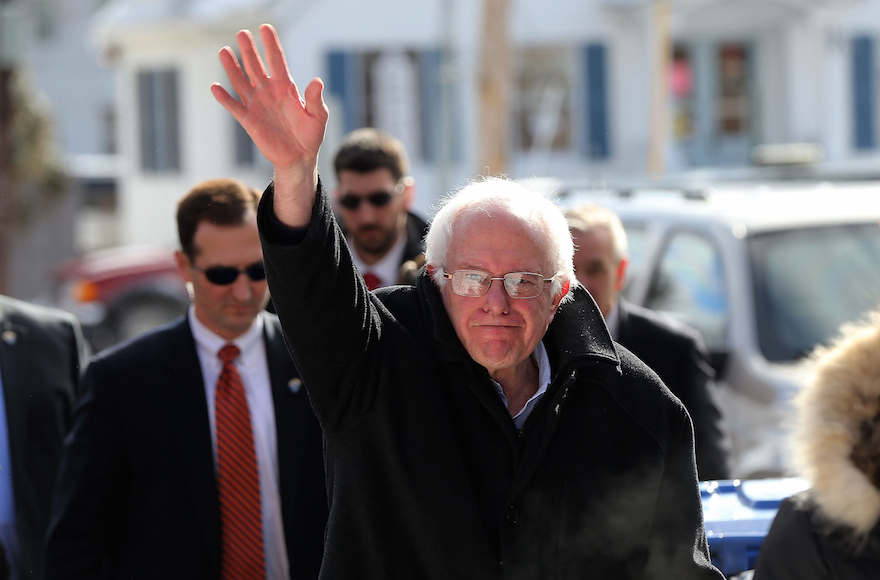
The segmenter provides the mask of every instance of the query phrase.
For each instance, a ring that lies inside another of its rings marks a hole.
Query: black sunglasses
[[[253,282],[264,280],[266,277],[265,268],[263,262],[257,262],[241,270],[230,266],[217,266],[204,269],[192,265],[193,269],[204,273],[208,281],[216,285],[229,285],[235,282],[241,273],[245,273]]]
[[[388,205],[394,196],[393,194],[382,190],[363,197],[349,194],[341,197],[339,200],[340,205],[345,208],[351,210],[355,210],[359,208],[361,201],[367,201],[374,207],[379,208]]]
[[[350,194],[345,195],[339,198],[339,202],[341,206],[349,210],[356,210],[359,208],[361,201],[366,201],[376,208],[380,208],[388,205],[393,198],[402,194],[405,190],[410,178],[404,177],[395,186],[393,192],[385,191],[381,191],[375,192],[366,196],[358,196]]]

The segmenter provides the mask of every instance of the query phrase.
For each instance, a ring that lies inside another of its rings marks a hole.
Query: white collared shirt
[[[539,342],[532,354],[537,364],[539,374],[538,379],[538,390],[526,403],[523,407],[513,418],[514,423],[518,429],[522,429],[525,422],[529,415],[545,393],[550,383],[551,377],[551,370],[546,349],[542,342]],[[508,401],[500,384],[493,380],[492,381],[505,406],[508,407]]]
[[[618,338],[620,330],[619,327],[619,313],[617,304],[612,305],[607,317],[605,317],[606,325],[609,331],[611,338],[616,341]]]
[[[264,317],[262,312],[247,331],[232,341],[227,341],[204,326],[195,316],[194,307],[190,306],[188,315],[189,321],[196,344],[204,382],[214,455],[215,471],[217,463],[215,400],[216,386],[223,364],[218,355],[219,350],[229,342],[235,344],[242,351],[234,363],[241,376],[250,412],[259,471],[263,522],[263,530],[267,580],[285,580],[289,578],[289,564],[287,555],[278,485],[278,464],[274,406],[263,335]]]
[[[403,231],[394,245],[379,261],[371,265],[367,265],[360,257],[350,241],[352,259],[362,276],[368,273],[372,273],[378,277],[382,287],[389,286],[397,284],[398,278],[406,243],[406,235]]]

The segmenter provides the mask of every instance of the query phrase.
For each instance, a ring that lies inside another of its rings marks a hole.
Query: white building
[[[54,275],[60,263],[84,250],[116,243],[116,193],[114,72],[110,67],[112,54],[95,49],[87,34],[90,21],[102,0],[7,0],[0,3],[0,55],[7,60],[3,65],[21,71],[25,79],[31,108],[39,112],[41,118],[51,119],[53,143],[60,150],[69,178],[63,192],[50,200],[35,191],[29,197],[29,217],[17,224],[9,245],[8,287],[4,291],[20,298],[50,300]]]
[[[331,117],[321,174],[332,183],[328,162],[342,133],[363,125],[375,125],[401,137],[410,153],[417,185],[417,208],[426,214],[440,194],[482,172],[478,166],[479,62],[482,3],[465,0],[109,0],[91,23],[98,45],[119,55],[116,91],[119,147],[122,157],[120,212],[122,242],[174,244],[174,203],[195,181],[223,175],[237,176],[260,188],[268,182],[271,170],[208,90],[212,82],[226,80],[216,55],[221,46],[234,43],[235,31],[271,21],[280,33],[294,79],[303,85],[316,75],[324,78]],[[862,163],[863,168],[880,175],[877,85],[877,39],[880,34],[880,0],[671,0],[671,49],[665,166],[669,172],[696,167],[747,166],[755,144],[817,142],[825,151],[826,165]],[[568,178],[601,178],[645,175],[651,137],[652,51],[661,3],[644,0],[510,0],[514,66],[508,174],[515,177],[546,175]]]

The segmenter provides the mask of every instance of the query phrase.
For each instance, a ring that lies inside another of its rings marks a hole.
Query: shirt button
[[[518,511],[515,506],[511,505],[508,509],[506,515],[506,519],[509,524],[516,524],[519,516]]]

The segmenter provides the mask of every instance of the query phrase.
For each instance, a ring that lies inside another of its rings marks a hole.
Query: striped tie
[[[363,277],[366,284],[369,290],[375,290],[381,287],[381,281],[378,276],[371,272],[367,272]]]
[[[260,484],[249,410],[241,377],[233,362],[240,352],[239,348],[232,344],[227,344],[217,354],[224,364],[217,385],[215,401],[219,498],[221,522],[221,580],[264,580],[266,575],[265,571]]]

